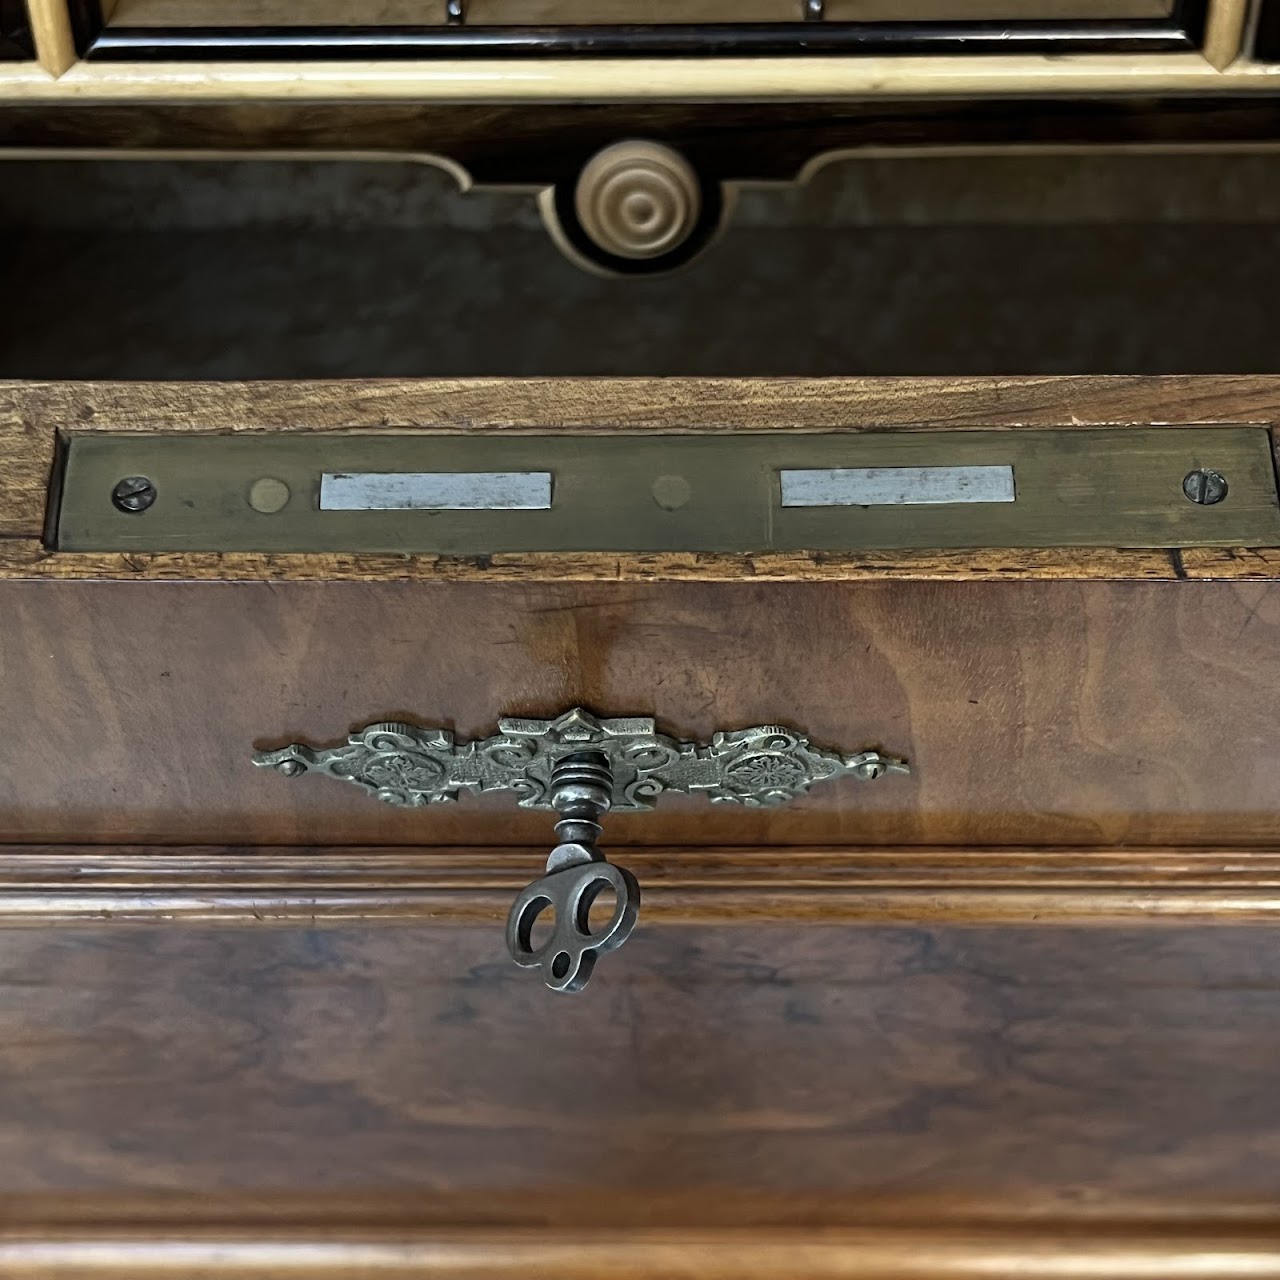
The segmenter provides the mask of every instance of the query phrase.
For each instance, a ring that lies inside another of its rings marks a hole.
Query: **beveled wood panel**
[[[0,718],[12,743],[0,781],[0,838],[12,841],[192,844],[539,845],[550,837],[550,816],[518,809],[503,795],[406,812],[377,804],[357,789],[325,778],[287,779],[249,766],[250,752],[296,740],[329,745],[369,721],[406,719],[452,727],[462,738],[489,734],[500,715],[549,716],[580,703],[602,715],[653,714],[666,732],[704,740],[717,729],[783,722],[845,751],[874,746],[912,761],[912,777],[828,783],[780,811],[744,810],[683,796],[664,797],[656,813],[610,816],[606,845],[1275,843],[1280,759],[1280,596],[1274,583],[754,583],[632,585],[20,583],[0,587]]]
[[[786,1221],[788,1197],[845,1200],[845,1222],[878,1201],[917,1197],[916,1223],[933,1200],[1011,1218],[1046,1205],[1101,1219],[1153,1205],[1176,1237],[1175,1208],[1191,1223],[1214,1205],[1236,1205],[1240,1230],[1274,1208],[1280,1184],[1280,948],[1272,931],[1222,929],[873,929],[818,927],[639,930],[578,999],[556,998],[507,962],[498,929],[123,928],[106,926],[0,932],[0,1188],[7,1220],[22,1222],[22,1196],[254,1196],[262,1223],[277,1197],[401,1194],[455,1195],[471,1201],[453,1220],[538,1224],[584,1195],[599,1200],[577,1223],[643,1222],[655,1205],[687,1200],[675,1222],[715,1219],[709,1200],[735,1196],[778,1197],[747,1223]],[[822,1221],[818,1202],[789,1211],[793,1225]]]

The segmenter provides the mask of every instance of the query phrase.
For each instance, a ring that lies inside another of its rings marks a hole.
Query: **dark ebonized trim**
[[[619,138],[645,137],[679,149],[703,178],[720,182],[792,182],[816,154],[870,147],[996,147],[1008,143],[1049,147],[1102,143],[1161,145],[1272,144],[1280,139],[1280,96],[1260,90],[1226,95],[994,97],[772,102],[492,103],[353,101],[278,101],[252,104],[212,102],[33,102],[0,104],[0,147],[50,150],[215,151],[249,157],[262,153],[344,151],[386,156],[443,155],[462,166],[478,184],[546,187],[573,181],[588,157]]]
[[[1265,0],[1260,9],[1256,31],[1254,53],[1258,59],[1271,62],[1280,61],[1280,0]]]
[[[0,61],[6,62],[34,60],[35,55],[34,44],[30,29],[25,0],[0,0]]]
[[[601,56],[618,57],[810,56],[839,54],[1066,53],[1154,53],[1196,49],[1202,41],[1206,0],[1179,0],[1172,15],[1166,20],[928,23],[835,23],[819,22],[637,26],[492,27],[445,26],[415,27],[130,28],[104,26],[97,0],[72,0],[73,27],[81,56],[97,61],[218,61],[392,59]]]
[[[956,24],[766,24],[725,27],[706,26],[518,28],[441,28],[191,29],[173,30],[126,28],[104,30],[87,52],[89,59],[119,61],[239,61],[452,58],[603,56],[626,57],[804,56],[867,53],[1027,53],[1170,52],[1195,48],[1184,29],[1136,22],[982,23]]]
[[[104,21],[99,0],[67,0],[67,6],[75,48],[80,57],[86,57],[104,28]]]
[[[1046,95],[1019,97],[824,100],[763,102],[495,103],[288,100],[253,104],[214,102],[20,102],[0,104],[0,147],[49,150],[213,151],[251,157],[261,153],[344,151],[386,156],[443,155],[460,165],[478,184],[546,187],[573,181],[588,157],[619,138],[644,137],[679,149],[703,178],[720,182],[792,182],[816,154],[870,147],[996,147],[1008,143],[1048,147],[1103,143],[1161,145],[1272,144],[1280,140],[1280,96],[1260,89],[1247,94],[1147,96]]]

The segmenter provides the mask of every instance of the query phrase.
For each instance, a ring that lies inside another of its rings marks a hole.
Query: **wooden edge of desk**
[[[491,556],[177,553],[54,553],[41,542],[58,440],[69,432],[172,431],[203,433],[277,431],[399,430],[605,433],[620,429],[676,432],[978,429],[1271,425],[1280,418],[1280,377],[1133,377],[784,379],[590,378],[383,380],[270,383],[150,383],[0,382],[0,579],[469,582],[955,580],[1271,580],[1280,574],[1280,548],[1115,549],[1111,548],[928,550],[828,554],[566,553],[496,554]]]
[[[1274,923],[1280,915],[1280,849],[1074,848],[800,848],[617,849],[613,857],[637,875],[644,888],[643,925],[829,924],[1089,924],[1205,921]],[[513,896],[541,871],[545,848],[188,848],[12,845],[0,847],[0,926],[166,921],[242,924],[364,922],[470,924],[504,921]]]
[[[489,1280],[553,1275],[569,1280],[661,1276],[670,1280],[836,1279],[919,1280],[923,1277],[1017,1276],[1088,1280],[1177,1275],[1184,1279],[1280,1276],[1280,1221],[1273,1205],[1090,1206],[1087,1197],[1029,1209],[1015,1204],[966,1205],[943,1197],[768,1197],[725,1190],[684,1195],[593,1192],[388,1195],[384,1197],[292,1196],[8,1197],[0,1216],[0,1273],[31,1278],[163,1275],[170,1277],[317,1275],[485,1277]]]
[[[1118,1233],[1101,1241],[1082,1231],[1046,1230],[1031,1236],[994,1229],[956,1231],[924,1226],[908,1228],[791,1228],[580,1230],[512,1229],[356,1231],[311,1227],[307,1231],[200,1231],[176,1224],[167,1231],[136,1232],[128,1228],[51,1234],[0,1232],[0,1271],[29,1280],[76,1280],[80,1277],[161,1275],[168,1280],[207,1280],[215,1276],[335,1275],[345,1277],[482,1277],[486,1280],[520,1280],[554,1276],[564,1280],[638,1280],[662,1276],[662,1280],[914,1280],[983,1276],[1052,1277],[1056,1280],[1134,1280],[1176,1275],[1181,1280],[1280,1277],[1280,1235],[1223,1230]]]
[[[1280,548],[1192,548],[1183,550],[1096,548],[917,550],[845,553],[508,553],[480,556],[354,554],[199,553],[51,553],[37,539],[0,538],[0,581],[222,582],[331,583],[335,582],[524,584],[567,583],[926,581],[979,582],[1020,581],[1271,581],[1280,576]]]
[[[234,432],[399,429],[571,431],[646,430],[839,430],[1160,425],[1270,425],[1280,419],[1280,375],[1026,376],[1022,377],[736,378],[710,377],[601,377],[362,379],[240,382],[0,382],[0,431],[6,439],[26,426],[61,430]]]

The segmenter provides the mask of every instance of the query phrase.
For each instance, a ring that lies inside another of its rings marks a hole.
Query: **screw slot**
[[[1203,505],[1211,505],[1221,502],[1228,494],[1228,482],[1222,474],[1214,470],[1201,468],[1188,473],[1184,479],[1182,487],[1185,495],[1190,501]]]
[[[114,487],[111,496],[114,506],[123,513],[139,513],[148,509],[156,500],[157,492],[153,482],[148,478],[140,476],[131,476],[120,480]]]

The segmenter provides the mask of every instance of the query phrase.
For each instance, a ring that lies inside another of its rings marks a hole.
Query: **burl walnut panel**
[[[15,1194],[256,1193],[264,1209],[283,1193],[491,1193],[490,1212],[537,1212],[538,1197],[599,1193],[621,1218],[650,1196],[692,1196],[684,1216],[707,1215],[716,1193],[845,1197],[847,1214],[885,1194],[963,1198],[1005,1210],[1044,1200],[1116,1212],[1136,1201],[1182,1205],[1188,1214],[1212,1201],[1273,1207],[1280,1180],[1280,946],[1272,933],[1225,929],[865,929],[833,926],[641,929],[580,999],[557,998],[507,962],[497,928],[395,926],[367,929],[123,927],[107,924],[59,930],[0,932],[0,1227]]]
[[[296,739],[329,744],[370,720],[407,719],[452,726],[462,737],[490,733],[501,714],[548,716],[580,702],[602,715],[650,714],[677,736],[704,737],[716,729],[780,721],[846,751],[875,746],[911,759],[912,778],[826,784],[795,805],[770,814],[669,796],[656,813],[609,818],[607,844],[1274,843],[1280,799],[1280,597],[1271,583],[858,583],[772,584],[120,583],[8,582],[0,585],[0,718],[8,743],[0,776],[0,839],[11,841],[341,845],[538,845],[551,836],[550,815],[516,810],[511,797],[466,797],[458,804],[406,812],[379,805],[354,788],[319,778],[288,779],[249,767],[250,752]]]

